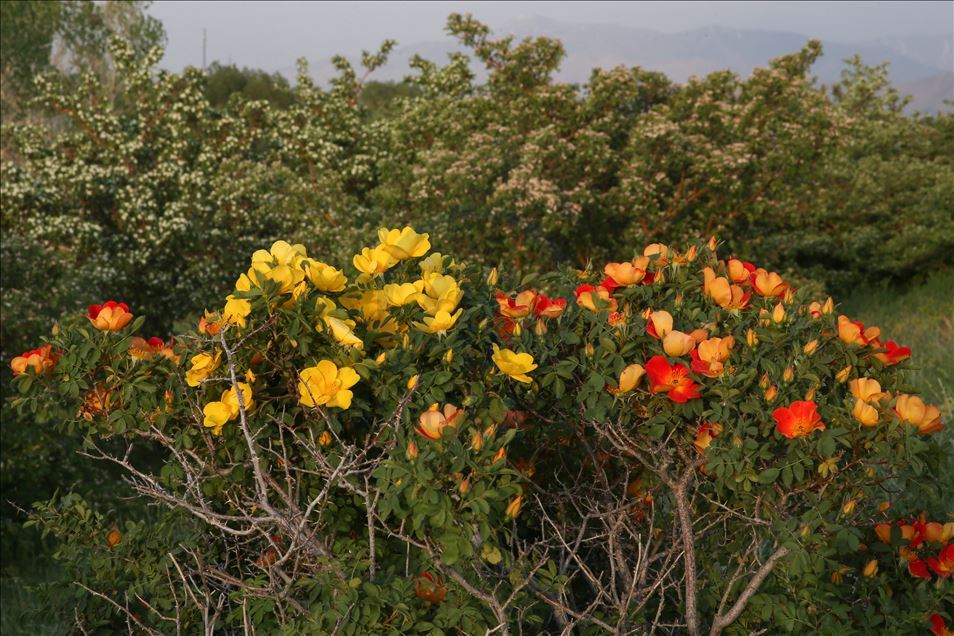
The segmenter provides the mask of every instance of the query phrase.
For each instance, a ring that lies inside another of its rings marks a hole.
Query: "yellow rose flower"
[[[415,301],[417,297],[422,291],[424,287],[423,281],[418,281],[414,283],[390,284],[385,285],[383,290],[389,306],[401,306]]]
[[[192,366],[186,374],[187,385],[194,387],[199,386],[202,380],[209,378],[219,366],[221,361],[221,351],[218,351],[214,356],[207,353],[200,353],[192,357],[191,362]]]
[[[305,406],[312,407],[321,405],[340,408],[345,410],[350,407],[353,395],[352,391],[348,390],[359,381],[359,376],[352,367],[339,367],[329,360],[322,360],[315,366],[304,369],[301,373],[301,379],[298,385],[300,396],[299,402]]]
[[[327,316],[322,319],[334,339],[339,343],[345,346],[354,347],[360,350],[363,349],[363,341],[354,334],[351,327],[343,320],[331,316]]]
[[[395,229],[388,230],[384,228],[378,229],[378,236],[382,247],[394,258],[400,260],[420,257],[427,253],[431,247],[428,233],[418,234],[410,227],[405,227],[401,230]]]
[[[447,331],[454,325],[462,313],[463,309],[458,309],[453,315],[440,309],[435,316],[424,316],[423,323],[415,322],[414,326],[420,330],[432,334],[445,335]]]
[[[529,383],[533,380],[526,374],[537,368],[532,355],[527,353],[517,353],[509,349],[501,349],[495,344],[493,345],[494,353],[492,359],[500,371],[518,381],[524,383]]]
[[[366,322],[373,323],[383,322],[389,319],[387,296],[383,290],[368,290],[358,295],[349,295],[341,298],[341,304],[349,309],[356,310],[360,310],[363,318]]]
[[[302,261],[307,258],[306,248],[301,244],[292,245],[282,239],[274,242],[269,251],[262,250],[258,250],[252,255],[252,264],[261,263],[272,265],[284,265],[296,268],[300,268]]]
[[[435,252],[420,261],[419,266],[423,276],[432,273],[443,273],[444,269],[443,261],[444,257],[441,253]],[[454,261],[452,260],[450,264],[453,265]]]
[[[231,388],[222,393],[221,401],[229,407],[230,413],[230,420],[238,417],[240,410],[239,405],[238,394],[234,388]],[[255,404],[252,390],[250,385],[244,382],[238,382],[237,384],[240,391],[244,408],[247,412],[252,410]]]
[[[224,319],[227,323],[235,325],[241,328],[245,328],[247,324],[246,319],[251,312],[251,302],[247,299],[234,297],[234,295],[228,295],[226,303],[222,315]]]
[[[356,269],[361,272],[370,276],[380,275],[398,263],[398,259],[394,258],[383,246],[378,246],[374,248],[364,248],[360,254],[356,254],[353,258],[353,263]]]
[[[339,292],[343,290],[348,283],[347,278],[342,271],[324,263],[316,261],[304,260],[305,268],[305,272],[309,280],[316,289],[325,292]]]
[[[204,419],[203,426],[212,429],[212,434],[219,437],[225,424],[237,418],[240,412],[237,391],[233,388],[223,392],[220,401],[210,402],[203,408]],[[238,386],[241,393],[243,405],[246,411],[250,411],[254,406],[254,400],[252,390],[249,384],[239,381]]]
[[[425,275],[423,282],[423,292],[416,297],[417,302],[426,313],[435,317],[439,311],[450,313],[456,309],[463,297],[463,292],[455,279],[451,276],[432,273]]]
[[[206,428],[210,428],[213,435],[220,436],[224,425],[230,420],[230,409],[224,402],[218,401],[207,403],[203,409],[204,419],[203,424]]]

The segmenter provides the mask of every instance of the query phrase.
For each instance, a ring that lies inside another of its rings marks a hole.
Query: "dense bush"
[[[804,288],[841,289],[862,281],[905,281],[949,264],[954,240],[954,139],[951,117],[908,119],[880,69],[850,62],[842,83],[828,92],[809,78],[820,49],[815,42],[744,79],[724,71],[677,86],[660,74],[637,68],[597,69],[583,87],[552,81],[564,53],[557,41],[494,39],[484,26],[468,17],[452,16],[448,28],[486,69],[487,82],[478,83],[461,53],[442,66],[417,59],[409,80],[395,87],[376,84],[338,58],[339,76],[326,91],[313,84],[303,67],[295,87],[247,71],[237,80],[226,66],[207,76],[192,68],[179,75],[155,70],[161,30],[128,17],[119,3],[106,3],[127,28],[95,31],[92,52],[101,51],[107,32],[142,32],[132,45],[114,41],[105,72],[38,77],[29,118],[4,120],[0,192],[3,386],[7,393],[10,360],[49,335],[56,319],[96,298],[120,298],[147,321],[141,328],[151,336],[185,332],[195,323],[211,299],[227,294],[248,252],[282,238],[305,243],[326,262],[347,263],[372,227],[406,221],[427,229],[462,267],[499,264],[512,278],[569,295],[575,275],[548,273],[641,252],[643,244],[719,235],[730,252],[778,271]],[[38,513],[51,532],[62,537],[67,574],[99,590],[116,589],[114,554],[101,540],[111,518],[129,521],[124,559],[152,569],[129,573],[130,593],[167,595],[165,552],[179,560],[182,537],[207,536],[208,529],[191,514],[152,517],[116,480],[122,465],[99,471],[74,458],[87,425],[63,434],[53,423],[75,419],[76,410],[16,413],[4,405],[2,482],[6,498],[23,507],[60,486],[77,492],[49,500]],[[579,573],[568,581],[525,587],[512,600],[518,623],[573,621],[573,614],[547,613],[533,603],[557,599],[604,621],[622,620],[621,597],[601,593]],[[440,364],[457,374],[447,393],[472,395],[483,382],[490,328],[474,331],[475,316],[465,313],[457,327],[473,352]],[[501,555],[521,565],[520,541],[534,546],[547,522],[525,498],[520,531],[500,539]],[[536,385],[540,400],[576,400],[584,355],[578,368]],[[528,459],[533,448],[560,458],[562,439],[536,438],[543,426],[521,432],[512,443]],[[223,540],[211,549],[228,572],[245,574],[247,547]],[[370,397],[356,392],[363,427],[396,396],[394,386]],[[928,496],[906,482],[890,483],[904,512],[924,507]],[[110,453],[130,441],[87,411],[97,426],[100,449]],[[148,472],[170,458],[138,437],[137,467]],[[11,509],[4,504],[3,561],[20,548]],[[471,275],[463,306],[479,315],[488,291]],[[302,363],[304,335],[284,335],[279,358]],[[271,408],[279,408],[278,377],[292,378],[293,368],[268,369]],[[539,404],[522,407],[500,387],[487,385],[513,413],[541,413]],[[668,614],[677,586],[669,578],[658,593],[666,620],[685,620]],[[490,622],[487,604],[471,600],[466,620]],[[383,64],[393,42],[361,60],[367,72]],[[707,589],[698,590],[702,622],[715,614]],[[402,358],[401,363],[436,373],[437,359]],[[164,377],[175,397],[185,395],[160,365],[146,387]],[[75,345],[78,331],[66,320],[56,342]],[[811,560],[785,579],[791,589],[819,562]],[[548,506],[571,500],[550,489],[534,504]],[[94,600],[83,621],[111,621]],[[69,15],[96,17],[99,5],[85,2]],[[124,426],[139,431],[144,422],[125,407]],[[260,606],[284,621],[285,600]],[[595,476],[577,457],[567,457],[567,468]],[[574,561],[556,559],[560,576],[572,576]],[[503,503],[479,512],[491,527]],[[582,424],[564,405],[553,417]],[[150,362],[123,370],[132,380]],[[481,585],[498,575],[476,568]],[[182,410],[168,416],[185,430]],[[604,536],[596,532],[581,539],[588,546]],[[401,602],[391,589],[381,605]],[[670,577],[683,573],[677,557]]]
[[[533,276],[498,287],[498,271],[470,268],[432,251],[428,234],[380,229],[377,244],[363,249],[341,270],[282,240],[256,252],[222,307],[174,342],[139,335],[143,320],[117,301],[89,306],[88,318],[66,320],[50,342],[13,360],[18,410],[55,417],[57,431],[84,435],[86,455],[120,467],[138,495],[165,510],[153,523],[110,521],[70,497],[37,506],[31,521],[66,541],[61,554],[90,602],[75,613],[80,627],[102,629],[131,622],[146,633],[255,628],[277,633],[587,632],[748,633],[762,629],[839,634],[918,631],[951,617],[942,604],[954,563],[954,526],[939,496],[940,414],[906,387],[903,370],[911,353],[872,327],[852,321],[771,272],[735,259],[718,260],[715,240],[681,252],[657,243],[606,267]],[[163,461],[155,470],[143,463],[143,450]]]
[[[80,300],[76,292],[120,294],[164,331],[175,319],[200,312],[204,298],[224,292],[236,254],[277,238],[322,237],[339,258],[356,248],[354,234],[379,219],[414,222],[443,237],[459,258],[491,264],[504,262],[528,273],[598,259],[648,243],[690,236],[724,235],[738,255],[837,288],[863,281],[904,280],[950,260],[954,239],[954,151],[950,118],[907,119],[896,96],[887,90],[884,71],[853,63],[832,96],[810,79],[810,67],[821,51],[817,42],[744,78],[722,71],[678,87],[661,75],[635,68],[598,69],[582,88],[552,81],[564,53],[557,41],[492,39],[487,28],[469,17],[451,16],[448,27],[488,70],[487,83],[478,85],[463,53],[441,68],[417,58],[409,83],[389,90],[365,82],[343,59],[335,60],[341,73],[327,92],[315,87],[303,68],[294,90],[256,102],[245,72],[243,89],[226,102],[227,66],[205,77],[194,68],[180,75],[154,71],[160,52],[145,53],[117,43],[112,55],[116,78],[108,82],[88,74],[81,83],[46,78],[38,82],[39,103],[52,117],[37,123],[10,123],[4,129],[3,194],[4,263],[40,260],[44,265],[4,275],[4,316],[23,311],[22,297],[34,298],[25,321],[4,321],[4,347],[24,345],[25,324],[50,323],[58,309]],[[369,73],[382,64],[394,43],[386,42],[379,53],[362,58]]]

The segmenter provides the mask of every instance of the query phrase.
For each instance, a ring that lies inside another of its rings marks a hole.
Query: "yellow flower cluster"
[[[213,435],[220,436],[225,424],[237,418],[240,414],[239,393],[241,394],[242,406],[246,412],[254,408],[254,402],[253,393],[250,385],[244,382],[238,382],[238,393],[234,387],[223,392],[219,401],[209,402],[203,409],[205,427],[212,429]]]

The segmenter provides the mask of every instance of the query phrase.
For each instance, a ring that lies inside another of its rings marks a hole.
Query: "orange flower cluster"
[[[545,320],[559,318],[563,313],[567,304],[566,299],[551,299],[545,295],[534,290],[525,290],[518,293],[515,298],[501,292],[497,293],[496,299],[499,307],[498,316],[498,332],[505,341],[509,340],[512,335],[519,335],[520,325],[525,318],[532,316],[537,320],[534,327],[535,334],[541,335],[547,331]]]
[[[42,376],[49,375],[55,367],[61,354],[52,350],[52,345],[46,345],[44,346],[24,353],[12,359],[10,365],[14,376],[24,375],[29,371],[36,375]]]
[[[882,344],[880,340],[880,329],[874,326],[866,327],[862,322],[852,321],[844,315],[839,315],[837,324],[839,339],[846,344],[872,348],[874,357],[887,366],[895,365],[909,358],[912,352],[910,348],[900,346],[892,340]]]
[[[161,338],[153,337],[147,340],[140,337],[133,337],[128,351],[131,356],[140,360],[149,360],[158,355],[166,358],[178,365],[179,356],[175,354],[172,339],[167,345]]]
[[[946,580],[954,573],[954,544],[950,543],[954,535],[954,522],[943,523],[926,521],[926,517],[922,514],[918,519],[911,521],[899,521],[895,524],[885,523],[877,524],[874,528],[875,534],[882,543],[891,544],[892,529],[895,525],[900,528],[900,537],[906,544],[899,547],[899,556],[907,562],[909,574],[913,577],[928,580],[932,579],[932,573]]]

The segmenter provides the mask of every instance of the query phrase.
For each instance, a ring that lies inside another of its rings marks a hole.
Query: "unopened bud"
[[[746,341],[749,347],[754,347],[758,344],[759,340],[755,330],[750,328],[747,332],[746,337]]]
[[[766,401],[770,403],[774,401],[777,396],[778,392],[776,386],[772,384],[765,392],[764,396]]]
[[[836,380],[840,383],[846,382],[852,370],[852,366],[850,365],[839,371],[836,376]]]
[[[496,286],[499,278],[497,267],[493,267],[490,271],[487,277],[487,284],[490,286]]]
[[[115,527],[109,531],[106,538],[108,546],[112,548],[119,544],[122,539],[122,533]]]
[[[480,451],[484,445],[484,437],[479,431],[475,431],[471,439],[471,448],[476,451]]]
[[[413,462],[417,459],[419,452],[416,443],[412,440],[407,447],[406,453],[406,457],[408,461]]]
[[[783,373],[783,381],[787,383],[792,381],[794,376],[793,371],[791,366],[787,366]]]
[[[809,342],[803,347],[803,353],[809,356],[813,355],[817,349],[818,345],[818,339],[814,339]]]
[[[776,324],[780,324],[785,320],[786,312],[784,307],[782,303],[777,303],[773,310],[772,315],[772,319]]]
[[[408,390],[412,390],[416,387],[418,380],[418,374],[415,374],[407,381],[406,386]]]
[[[539,320],[535,323],[534,330],[535,335],[540,336],[546,334],[548,330],[546,325],[543,320]]]

